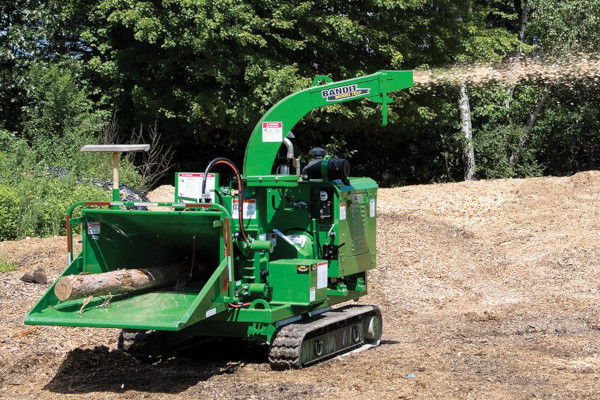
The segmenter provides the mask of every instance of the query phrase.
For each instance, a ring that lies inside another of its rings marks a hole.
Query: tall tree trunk
[[[475,160],[472,136],[472,127],[470,105],[466,87],[466,80],[462,80],[460,88],[460,95],[458,103],[461,122],[461,130],[465,138],[465,144],[463,150],[464,172],[464,180],[473,180],[476,178],[475,173]]]
[[[552,82],[547,82],[542,93],[536,104],[532,113],[530,116],[527,124],[525,133],[519,138],[519,142],[517,147],[512,153],[509,159],[509,167],[514,168],[517,157],[518,157],[530,136],[536,121],[550,92]]]
[[[520,12],[520,16],[519,25],[518,38],[520,42],[524,42],[525,35],[527,23],[529,17],[530,9],[530,2],[526,0],[523,3],[519,2],[520,7],[515,5],[516,12]],[[514,92],[515,82],[510,82],[507,91],[507,96],[505,100],[505,107],[509,112],[510,110],[513,99]],[[520,45],[516,52],[515,58],[515,62],[519,62],[522,58],[523,54],[522,47],[521,49]]]

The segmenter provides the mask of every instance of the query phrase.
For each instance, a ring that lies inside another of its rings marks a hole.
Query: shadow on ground
[[[184,355],[179,355],[151,364],[144,364],[120,350],[110,351],[106,346],[99,346],[92,349],[75,349],[69,353],[56,374],[44,389],[61,394],[74,393],[107,392],[121,393],[130,390],[154,393],[179,393],[216,375],[231,374],[247,364],[267,363],[268,346],[242,341],[211,341],[186,351]]]

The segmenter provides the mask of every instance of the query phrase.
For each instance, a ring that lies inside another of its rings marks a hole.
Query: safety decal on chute
[[[205,317],[207,318],[216,314],[216,308],[213,308],[211,309],[207,311],[206,310]]]
[[[262,142],[277,142],[281,143],[283,140],[283,131],[282,122],[262,122]]]
[[[87,229],[88,237],[93,240],[98,240],[101,232],[101,222],[97,221],[91,221],[87,223]]]

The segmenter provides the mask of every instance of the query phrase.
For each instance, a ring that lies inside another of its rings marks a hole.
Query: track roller
[[[286,325],[279,330],[271,344],[269,355],[269,362],[273,370],[298,369],[334,356],[368,345],[372,347],[379,345],[382,332],[382,319],[380,309],[375,306],[346,306],[314,316],[308,320]]]

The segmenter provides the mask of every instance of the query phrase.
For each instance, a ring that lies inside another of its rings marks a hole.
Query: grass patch
[[[0,259],[0,273],[5,272],[9,272],[14,271],[17,269],[18,265],[14,262],[9,260],[5,257]]]

